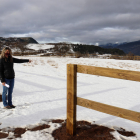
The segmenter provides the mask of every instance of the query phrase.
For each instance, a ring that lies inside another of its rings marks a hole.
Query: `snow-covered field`
[[[42,44],[29,44],[28,43],[27,48],[36,50],[40,50],[49,49],[54,47],[54,45]]]
[[[13,127],[23,127],[27,126],[41,123],[50,119],[66,119],[66,64],[72,63],[73,64],[79,64],[86,65],[119,69],[127,70],[140,71],[140,61],[122,60],[101,59],[87,58],[68,58],[46,57],[17,57],[20,58],[28,58],[32,60],[32,63],[14,64],[15,72],[16,73],[15,84],[13,95],[13,104],[17,106],[14,110],[4,110],[1,102],[0,105],[0,124],[1,122],[0,128]],[[140,112],[140,83],[138,82],[111,78],[98,76],[83,74],[78,74],[77,93],[78,97],[80,97],[107,104],[131,110],[135,111]],[[111,128],[115,128],[122,127],[128,131],[132,131],[136,133],[138,137],[125,138],[127,137],[122,137],[119,133],[115,132],[114,134],[118,140],[124,139],[129,140],[133,140],[140,139],[140,124],[135,122],[113,116],[99,112],[89,109],[83,107],[77,106],[77,120],[95,121],[96,124],[108,126]],[[49,139],[53,139],[50,134],[44,135],[38,131],[36,132],[27,132],[21,136],[23,137],[16,139],[28,140],[30,139],[39,140],[39,137],[42,140]],[[48,131],[51,133],[58,126],[51,125]],[[2,86],[0,86],[0,94],[2,91]]]

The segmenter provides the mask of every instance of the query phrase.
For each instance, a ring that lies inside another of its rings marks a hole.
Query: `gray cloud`
[[[17,0],[0,0],[0,36],[4,37],[15,36],[31,36],[39,42],[54,42],[65,41],[72,42],[89,43],[94,44],[98,41],[100,44],[104,43],[113,42],[111,43],[118,42],[140,40],[140,8],[140,1],[138,0],[77,0],[53,0],[55,1],[49,0],[23,0],[25,1]]]

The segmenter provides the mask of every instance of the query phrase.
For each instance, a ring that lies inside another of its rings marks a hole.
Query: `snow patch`
[[[35,50],[42,50],[49,49],[54,47],[54,45],[40,44],[29,44],[28,43],[27,48]]]

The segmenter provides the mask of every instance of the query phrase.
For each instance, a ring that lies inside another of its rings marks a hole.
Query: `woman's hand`
[[[33,61],[29,59],[29,63],[31,63]]]
[[[5,82],[3,82],[2,85],[5,86]]]

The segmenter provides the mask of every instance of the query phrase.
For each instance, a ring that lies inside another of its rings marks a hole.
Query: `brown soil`
[[[84,121],[78,121],[77,123],[76,130],[76,134],[75,136],[71,136],[66,133],[66,123],[64,123],[63,122],[62,127],[59,128],[52,133],[52,137],[53,136],[55,140],[96,140],[94,139],[99,140],[112,140],[115,138],[109,133],[115,131],[112,129],[110,129],[106,127],[97,125],[96,124],[92,124],[88,122]],[[122,131],[118,131],[121,135],[128,136],[137,136],[132,132],[128,132],[123,129],[120,130]]]
[[[134,136],[136,135],[132,132],[124,131],[126,130],[122,128],[119,130],[117,130],[119,134],[120,133],[121,135],[128,136]]]
[[[52,123],[60,123],[64,122],[64,120],[58,119],[54,120],[52,120]]]
[[[26,132],[26,129],[24,128],[16,128],[14,131],[14,135],[17,139],[17,137],[22,137],[20,136]]]
[[[94,139],[99,140],[112,140],[115,138],[109,133],[115,131],[113,130],[103,126],[101,126],[94,124],[92,125],[91,123],[84,121],[78,121],[77,123],[76,130],[76,134],[75,136],[71,136],[66,133],[66,123],[62,124],[62,127],[61,127],[53,132],[52,134],[55,140],[96,140]]]
[[[5,133],[0,132],[0,139],[7,138],[9,136],[7,135],[9,134]]]
[[[31,129],[27,129],[31,131],[36,131],[45,129],[50,127],[50,125],[43,124],[43,125],[38,126]]]
[[[21,137],[21,135],[25,133],[27,131],[36,131],[45,129],[51,127],[49,125],[43,124],[44,125],[40,125],[35,127],[31,129],[21,128],[16,128],[12,131],[8,131],[8,133],[11,132],[13,132],[15,137],[18,138],[16,137]],[[1,132],[0,133],[0,139],[5,138],[9,137],[8,136],[8,134]],[[8,138],[11,139],[13,138]]]
[[[59,123],[63,125],[60,127],[52,133],[52,137],[53,136],[55,140],[112,140],[115,138],[109,133],[112,132],[115,130],[105,127],[106,126],[101,126],[94,124],[89,123],[91,122],[83,121],[78,121],[77,124],[76,130],[76,134],[75,136],[71,136],[66,133],[66,122],[67,121],[58,119],[56,120],[52,120],[52,123]],[[49,125],[43,124],[42,125],[36,126],[35,127],[31,129],[23,128],[16,128],[12,131],[14,134],[14,135],[16,138],[19,137],[27,131],[36,131],[45,129],[50,127]],[[132,132],[128,132],[126,131],[122,128],[119,129],[121,130],[117,130],[121,135],[128,136],[137,136]],[[9,131],[6,133],[0,132],[0,139],[5,138],[7,138],[10,131]],[[13,139],[11,138],[10,138],[8,139]]]

